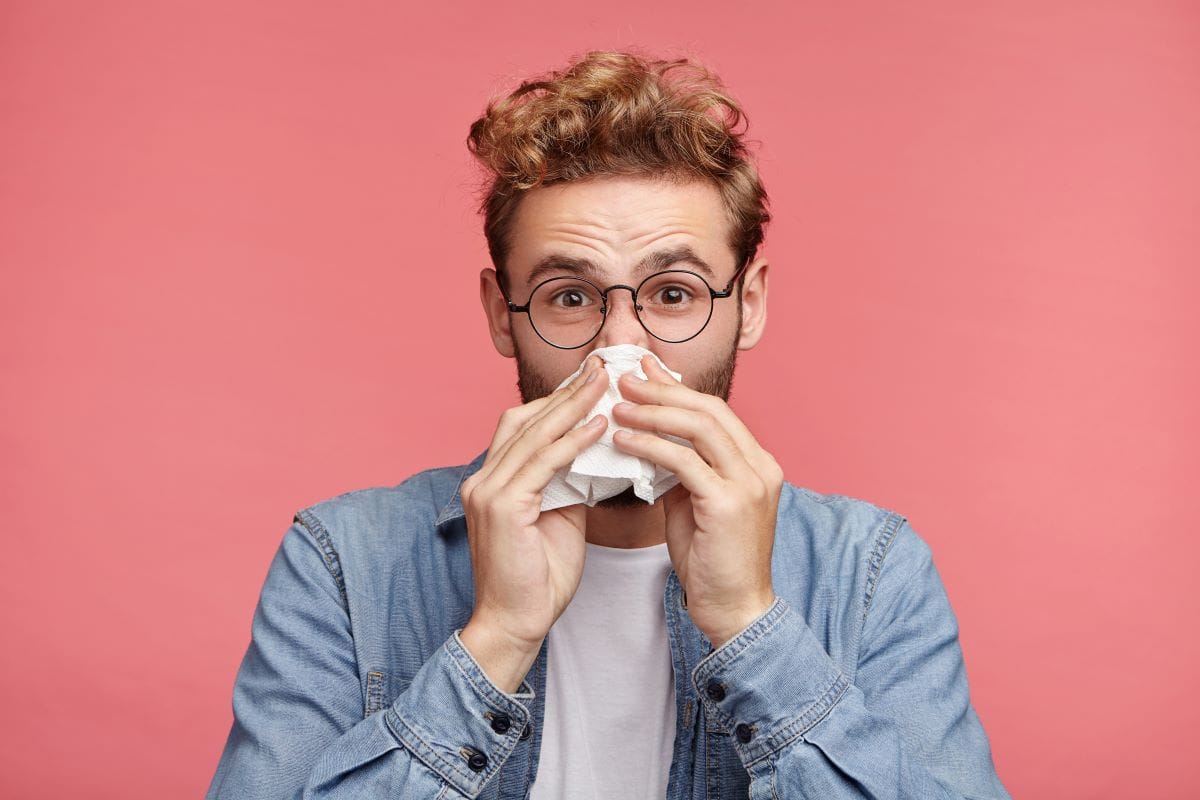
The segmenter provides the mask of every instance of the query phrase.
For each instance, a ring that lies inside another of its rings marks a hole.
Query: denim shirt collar
[[[442,509],[435,524],[439,531],[447,524],[465,516],[461,494],[462,483],[468,477],[480,469],[487,455],[488,449],[481,452],[468,464],[462,470],[457,480],[455,489],[450,499]]]

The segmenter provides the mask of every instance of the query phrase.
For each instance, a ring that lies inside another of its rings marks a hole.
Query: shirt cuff
[[[393,735],[418,758],[466,797],[475,797],[497,772],[519,744],[531,737],[527,734],[531,713],[524,701],[535,697],[532,687],[524,680],[516,694],[505,693],[490,680],[462,643],[457,629],[418,671],[407,689],[398,696],[385,715],[385,720]]]
[[[734,749],[745,767],[790,744],[827,715],[851,684],[826,652],[804,619],[780,596],[768,610],[731,639],[702,659],[692,672],[692,682],[708,715],[732,735]]]

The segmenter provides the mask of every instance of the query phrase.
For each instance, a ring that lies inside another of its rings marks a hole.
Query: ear
[[[738,350],[749,350],[757,344],[764,333],[767,317],[768,271],[769,264],[763,256],[752,262],[746,269],[742,290],[742,320],[737,346]]]
[[[499,286],[496,271],[491,268],[484,268],[480,274],[480,299],[487,317],[489,330],[494,346],[501,355],[507,358],[515,358],[511,325],[512,316],[508,311],[507,302]]]

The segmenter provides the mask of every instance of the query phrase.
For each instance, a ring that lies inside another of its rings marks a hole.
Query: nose
[[[621,344],[634,344],[650,350],[650,336],[638,319],[633,301],[632,291],[624,288],[613,288],[607,295],[607,314],[601,330],[596,339],[592,344],[593,349]]]

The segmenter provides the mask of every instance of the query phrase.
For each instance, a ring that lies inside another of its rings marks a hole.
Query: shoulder
[[[866,500],[841,494],[825,494],[785,481],[779,504],[778,516],[784,533],[811,539],[816,546],[835,548],[866,545],[886,549],[906,519],[903,515],[891,509]]]
[[[472,464],[429,468],[414,474],[397,485],[358,488],[318,501],[296,511],[295,517],[323,547],[364,549],[369,550],[376,546],[395,547],[398,539],[434,535],[439,517],[458,495],[459,487]]]
[[[779,504],[776,547],[782,548],[781,559],[794,563],[808,564],[820,576],[833,579],[854,575],[864,609],[868,606],[884,572],[912,574],[931,558],[929,547],[913,529],[905,514],[867,500],[842,494],[822,493],[785,481]]]

